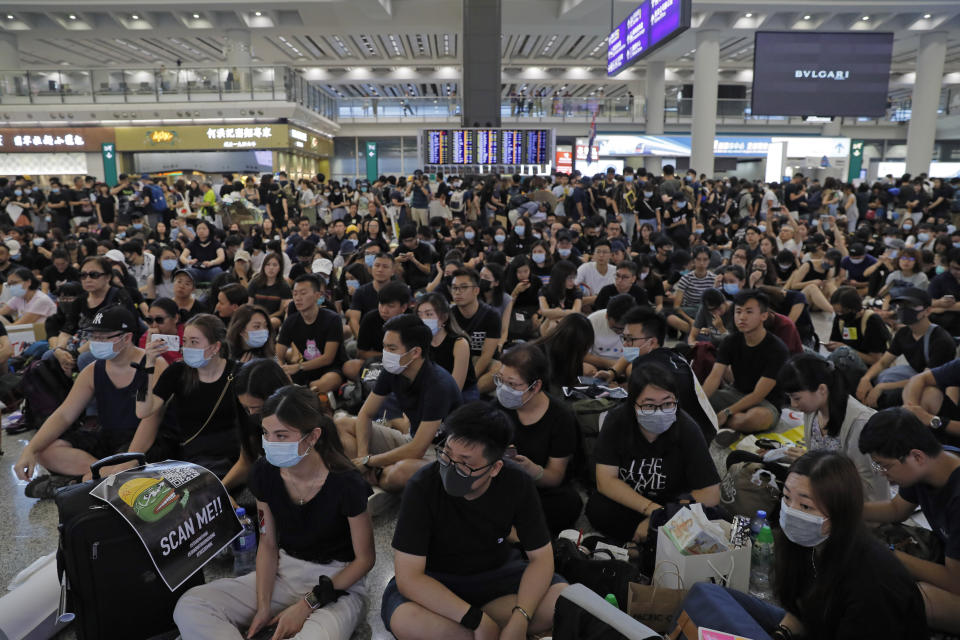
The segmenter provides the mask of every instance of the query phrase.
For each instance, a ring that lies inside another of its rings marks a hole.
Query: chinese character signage
[[[113,129],[97,127],[75,127],[71,128],[32,128],[28,129],[0,128],[0,152],[46,152],[75,151],[99,152],[103,143],[113,143],[114,139]]]
[[[230,126],[225,125],[207,126],[194,125],[165,127],[117,127],[116,142],[118,151],[209,150],[242,149],[284,149],[293,146],[289,126],[285,124],[277,125]]]

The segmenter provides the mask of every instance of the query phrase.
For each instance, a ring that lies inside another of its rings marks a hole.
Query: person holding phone
[[[141,336],[138,345],[142,350],[149,343],[158,338],[163,339],[167,342],[168,350],[160,355],[169,365],[182,359],[180,351],[183,335],[183,326],[179,321],[179,310],[175,301],[169,298],[162,297],[153,301],[148,310],[148,314],[145,319],[148,325],[148,331]]]

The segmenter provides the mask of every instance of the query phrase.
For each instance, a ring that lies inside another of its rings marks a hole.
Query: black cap
[[[931,306],[932,300],[928,292],[922,289],[915,287],[906,287],[898,290],[896,296],[891,299],[891,303],[900,303],[904,302],[916,306],[920,306],[927,308]]]
[[[180,268],[175,271],[172,275],[172,280],[176,278],[179,274],[185,274],[196,284],[198,280],[196,272],[192,269],[186,268]]]
[[[865,255],[865,246],[859,242],[855,242],[850,246],[849,253],[850,257],[860,257]]]
[[[90,322],[85,325],[84,330],[90,332],[132,332],[138,325],[137,321],[132,312],[122,306],[116,305],[112,305],[96,313]]]

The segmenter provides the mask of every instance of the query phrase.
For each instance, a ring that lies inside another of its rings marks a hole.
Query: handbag
[[[739,462],[730,466],[721,483],[721,503],[730,514],[752,517],[759,509],[769,513],[774,509],[781,496],[781,488],[775,475],[761,462]]]
[[[211,420],[213,418],[234,378],[232,370],[213,408],[201,427],[191,436],[180,444],[180,446],[185,446],[191,442],[200,435]]]
[[[595,554],[582,552],[577,544],[565,538],[557,538],[554,542],[554,553],[555,571],[570,583],[581,583],[601,597],[605,597],[609,594],[616,596],[619,608],[625,612],[627,603],[630,583],[639,581],[642,577],[639,569],[629,562],[612,559],[594,559]]]
[[[687,593],[682,587],[678,589],[669,588],[655,582],[649,585],[638,583],[630,583],[628,597],[627,613],[659,633],[667,633],[671,628],[671,623],[679,610]],[[682,585],[679,568],[673,565],[678,583]]]

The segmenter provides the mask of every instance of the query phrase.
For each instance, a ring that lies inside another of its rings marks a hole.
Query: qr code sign
[[[161,476],[173,487],[177,489],[200,475],[199,471],[191,467],[183,466],[185,467],[176,467],[163,470]]]

